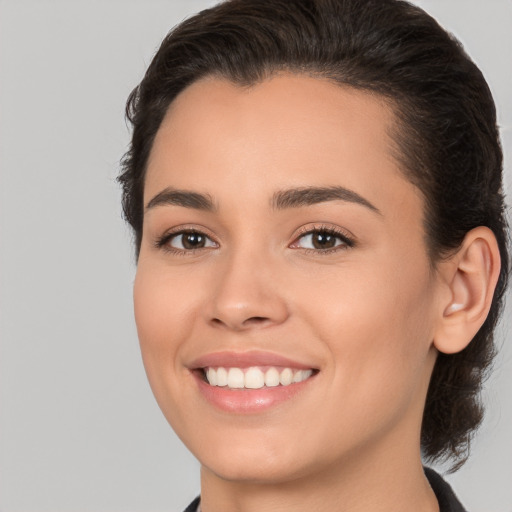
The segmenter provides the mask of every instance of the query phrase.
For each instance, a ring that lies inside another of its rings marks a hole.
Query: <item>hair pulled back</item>
[[[134,229],[137,255],[141,244],[143,224],[143,197],[146,166],[155,135],[170,104],[187,86],[205,76],[220,76],[242,86],[253,85],[281,71],[304,73],[377,94],[388,100],[394,111],[397,121],[393,138],[396,144],[396,157],[406,178],[422,192],[425,203],[425,235],[432,265],[460,246],[466,233],[477,226],[487,226],[494,232],[500,249],[502,266],[490,313],[480,330],[465,350],[453,355],[439,354],[428,391],[422,427],[422,448],[426,459],[451,459],[456,470],[468,456],[471,437],[482,419],[483,411],[479,397],[481,386],[494,356],[493,332],[500,314],[508,275],[507,229],[502,188],[502,157],[493,99],[485,79],[458,42],[421,9],[400,0],[229,0],[185,20],[166,36],[142,80],[128,98],[126,113],[133,128],[131,145],[122,162],[123,206],[125,217]]]

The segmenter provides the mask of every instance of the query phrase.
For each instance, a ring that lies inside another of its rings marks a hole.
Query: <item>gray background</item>
[[[0,338],[0,510],[4,512],[145,511],[180,511],[199,490],[198,465],[169,428],[154,401],[144,375],[132,315],[131,288],[134,272],[130,233],[120,218],[119,189],[115,182],[119,161],[130,139],[123,117],[124,100],[141,77],[163,35],[186,16],[215,2],[204,0],[87,0],[0,0]],[[511,323],[502,326],[502,351],[484,393],[489,413],[474,446],[472,458],[458,474],[449,477],[466,506],[473,512],[512,512],[512,370]],[[417,1],[463,41],[467,50],[484,71],[497,100],[506,159],[509,204],[512,194],[512,2],[508,0],[427,0]]]

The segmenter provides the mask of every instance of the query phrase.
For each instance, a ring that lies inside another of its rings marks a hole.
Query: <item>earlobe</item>
[[[434,337],[434,346],[441,352],[448,354],[459,352],[469,344],[484,322],[489,312],[500,269],[500,256],[496,239],[492,231],[485,227],[479,227],[468,232],[459,250],[445,262],[441,263],[444,281],[449,289],[449,293],[445,294],[446,302],[441,305],[442,315]]]

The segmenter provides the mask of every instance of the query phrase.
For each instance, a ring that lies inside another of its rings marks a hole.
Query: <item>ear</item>
[[[485,227],[478,227],[468,232],[457,252],[441,263],[439,269],[444,285],[444,289],[449,293],[443,293],[443,298],[440,304],[439,322],[434,337],[434,346],[441,352],[449,354],[461,351],[469,344],[484,322],[490,309],[500,270],[500,254],[496,239],[492,231]]]

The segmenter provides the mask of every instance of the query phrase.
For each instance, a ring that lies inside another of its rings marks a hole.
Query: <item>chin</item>
[[[185,438],[185,443],[199,461],[205,470],[224,480],[250,484],[275,484],[284,483],[298,479],[309,474],[314,470],[312,466],[319,462],[320,458],[316,450],[308,449],[305,445],[290,437],[289,433],[275,432],[262,430],[258,432],[238,429],[236,433],[225,432],[222,436],[216,435],[204,437],[201,444],[193,442],[188,444]]]
[[[201,457],[200,462],[204,469],[214,474],[219,478],[229,481],[256,485],[271,484],[281,484],[298,479],[308,473],[305,468],[301,468],[296,462],[283,458],[266,458],[264,452],[259,452],[256,457],[248,458],[243,460],[238,455],[236,458],[230,457],[219,457],[213,460],[209,457]]]

